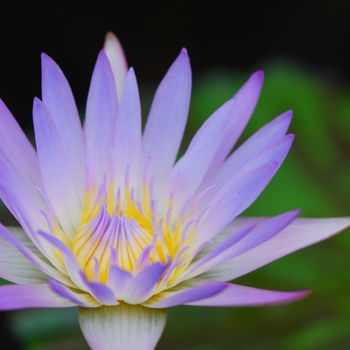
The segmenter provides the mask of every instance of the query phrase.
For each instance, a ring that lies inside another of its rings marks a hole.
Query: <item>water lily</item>
[[[87,101],[85,121],[83,129],[70,87],[58,65],[48,55],[42,54],[42,100],[35,98],[33,110],[36,150],[29,142],[4,103],[0,101],[0,196],[22,228],[0,226],[0,276],[14,284],[0,287],[0,310],[43,307],[57,308],[79,306],[79,321],[84,335],[92,349],[153,349],[166,325],[167,308],[181,304],[201,306],[255,306],[286,302],[305,296],[309,291],[285,292],[264,290],[232,284],[227,282],[296,250],[331,236],[350,225],[350,218],[318,219],[297,219],[299,209],[271,218],[253,218],[237,217],[258,197],[281,165],[293,142],[293,135],[285,135],[291,119],[290,111],[279,116],[254,134],[231,155],[230,152],[253,112],[263,84],[263,73],[259,71],[253,74],[239,91],[207,120],[196,134],[184,155],[175,163],[183,134],[190,104],[191,70],[187,53],[184,48],[168,71],[157,89],[144,131],[141,130],[141,109],[134,69],[128,69],[121,45],[114,35],[109,33],[95,65]]]

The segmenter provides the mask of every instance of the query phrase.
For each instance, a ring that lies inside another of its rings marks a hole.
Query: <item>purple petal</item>
[[[300,212],[300,210],[297,210],[288,212],[272,218],[265,222],[254,226],[250,225],[242,230],[234,233],[227,238],[205,256],[192,265],[184,275],[183,278],[189,278],[194,277],[224,262],[248,251],[268,240],[277,234],[292,222]],[[243,237],[240,239],[236,238]]]
[[[264,306],[274,304],[287,303],[304,297],[311,293],[309,291],[287,292],[272,291],[253,288],[234,284],[224,283],[227,287],[221,292],[209,298],[187,303],[187,305],[200,306],[220,306],[218,307],[227,306]]]
[[[81,202],[79,199],[79,190],[77,189],[73,180],[69,175],[71,172],[70,165],[67,160],[58,130],[49,112],[45,106],[39,99],[34,99],[33,116],[36,142],[41,172],[43,179],[45,191],[52,205],[58,220],[63,230],[69,237],[73,238],[80,223]]]
[[[111,289],[118,300],[123,300],[126,298],[127,294],[128,287],[133,277],[132,277],[131,273],[128,272],[119,268],[119,267],[111,265],[109,270],[108,277],[108,282],[107,284]]]
[[[210,172],[214,172],[222,163],[228,155],[244,129],[254,110],[260,95],[264,77],[262,71],[256,71],[234,96],[237,101],[231,113],[231,117],[224,136],[220,139],[220,144],[210,167]]]
[[[350,218],[314,219],[299,218],[294,221],[278,234],[269,240],[245,253],[223,263],[206,272],[202,276],[205,278],[224,281],[231,280],[248,273],[256,269],[295,251],[325,239],[350,227]],[[230,233],[254,222],[265,222],[268,218],[238,218],[216,237],[218,241],[222,241],[228,232]],[[213,246],[215,246],[215,238]]]
[[[291,119],[291,113],[288,112],[278,117],[262,128],[257,132],[234,152],[230,156],[222,165],[211,177],[204,181],[199,191],[202,191],[210,186],[215,185],[214,192],[218,192],[223,185],[234,178],[238,178],[248,172],[268,162],[275,161],[282,163],[288,152],[294,139],[293,135],[284,136]]]
[[[113,293],[111,289],[107,286],[100,283],[88,281],[84,274],[82,272],[81,274],[82,278],[85,284],[86,288],[95,299],[100,303],[104,305],[113,306],[118,305],[119,303]]]
[[[184,282],[176,286],[171,289],[166,290],[156,295],[145,303],[144,303],[147,307],[154,308],[166,308],[170,307],[189,303],[197,301],[203,299],[209,298],[219,293],[228,286],[226,283],[211,281],[193,279]]]
[[[42,184],[37,155],[33,147],[4,103],[0,99],[0,150],[5,154],[9,161],[20,174],[23,174],[24,178],[28,177],[28,182],[38,187],[42,187]]]
[[[109,32],[106,35],[104,45],[104,49],[110,63],[112,69],[115,82],[116,86],[116,90],[119,100],[120,100],[123,89],[125,79],[128,71],[128,67],[123,49],[119,41],[113,33]]]
[[[46,283],[47,275],[42,272],[31,263],[16,247],[1,236],[0,237],[0,277],[17,284],[35,284]],[[21,228],[10,228],[13,234],[29,249],[35,252],[36,255],[42,255],[33,244],[25,233]]]
[[[38,269],[48,276],[50,276],[55,279],[60,281],[63,283],[72,285],[69,279],[66,275],[63,274],[54,267],[48,263],[42,260],[19,240],[7,230],[4,226],[0,224],[0,236],[15,247],[19,252],[23,254],[24,257]]]
[[[102,305],[96,301],[91,295],[84,293],[80,291],[76,293],[73,289],[66,286],[53,279],[49,278],[48,282],[52,290],[56,293],[62,297],[67,299],[74,303],[74,304],[85,307],[98,307]]]
[[[81,274],[82,271],[75,257],[70,249],[61,241],[57,238],[39,230],[39,234],[59,250],[62,255],[65,267],[69,276],[75,285],[84,291],[87,291],[87,288],[85,282],[82,277]]]
[[[230,100],[215,112],[201,127],[194,137],[183,157],[179,160],[171,171],[165,185],[165,189],[162,190],[162,195],[166,202],[168,199],[164,192],[169,194],[175,181],[177,181],[173,207],[173,215],[177,215],[178,211],[185,200],[197,190],[201,183],[207,171],[219,144],[220,140],[227,129],[227,125],[229,114],[233,107],[235,102],[234,100]]]
[[[53,292],[47,284],[38,284],[36,285],[6,285],[0,287],[0,310],[12,310],[28,308],[63,308],[76,306],[75,304]]]
[[[167,315],[167,310],[151,309],[138,305],[130,305],[123,303],[119,305],[111,307],[102,306],[98,308],[79,308],[79,323],[84,336],[92,350],[111,349],[136,350],[153,350],[155,347],[162,333],[165,326]]]
[[[23,227],[24,223],[19,214],[23,214],[33,227],[37,228],[42,227],[48,227],[43,216],[40,212],[42,210],[46,211],[46,206],[39,193],[31,183],[30,185],[10,162],[8,158],[0,151],[0,197],[4,203],[20,223]]]
[[[129,172],[131,187],[135,186],[141,180],[138,178],[141,149],[141,109],[137,83],[133,69],[131,68],[127,76],[124,89],[120,100],[120,104],[118,112],[118,116],[116,122],[116,132],[114,138],[115,141],[114,146],[115,172],[117,179],[117,184],[123,186],[127,168],[129,167]]]
[[[111,149],[113,145],[115,126],[115,122],[117,114],[118,104],[114,79],[110,64],[104,50],[101,50],[94,69],[92,77],[87,101],[85,127],[86,144],[91,154],[93,164],[98,177],[98,181],[102,180],[103,176],[110,168]]]
[[[77,108],[74,99],[73,95],[68,82],[58,65],[46,54],[42,54],[42,98],[43,102],[49,111],[56,126],[63,146],[69,167],[66,171],[71,171],[70,175],[73,179],[81,200],[83,200],[84,184],[83,180],[85,172],[86,159],[84,142],[82,129]]]
[[[163,274],[170,265],[163,265],[159,263],[155,263],[151,265],[144,268],[139,272],[137,276],[131,279],[124,301],[130,304],[141,304],[152,296],[157,286],[158,281],[159,281]]]
[[[143,137],[142,150],[142,165],[143,167],[151,156],[150,175],[156,177],[156,190],[160,188],[174,163],[179,149],[187,119],[189,107],[192,80],[190,64],[187,52],[184,48],[178,57],[168,71],[158,88],[153,101],[146,125]]]
[[[228,182],[208,204],[210,207],[198,227],[198,231],[200,234],[195,237],[195,246],[197,247],[209,240],[227,225],[233,218],[237,216],[252,204],[252,203],[260,194],[269,182],[277,170],[278,166],[278,162],[271,162],[250,172],[240,179],[232,184],[232,182]]]

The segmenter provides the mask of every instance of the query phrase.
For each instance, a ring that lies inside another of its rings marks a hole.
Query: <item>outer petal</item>
[[[121,96],[128,69],[127,63],[123,49],[118,39],[111,31],[106,34],[104,45],[104,49],[109,60],[112,69],[115,82],[116,86],[116,90],[119,100]]]
[[[70,176],[74,179],[75,185],[78,189],[81,201],[83,199],[85,168],[85,162],[86,156],[82,129],[77,108],[74,99],[73,95],[67,80],[58,65],[46,54],[42,54],[42,98],[43,102],[49,111],[53,119],[59,133],[70,169],[66,169],[66,171],[71,171]]]
[[[92,164],[94,165],[98,181],[102,181],[103,174],[110,171],[111,150],[113,146],[113,141],[118,104],[114,79],[111,67],[104,50],[101,50],[96,63],[93,73],[88,96],[86,109],[85,130],[86,142]]]
[[[20,253],[16,247],[0,236],[0,277],[17,284],[35,284],[46,283],[47,276],[37,268],[21,253]],[[44,258],[21,228],[10,228],[11,232],[26,246],[36,254]]]
[[[296,219],[282,231],[271,239],[243,254],[225,262],[204,273],[201,277],[222,281],[226,281],[231,280],[248,273],[256,269],[295,251],[325,239],[350,227],[350,218],[313,219],[299,218]],[[237,218],[215,238],[212,247],[206,246],[203,250],[212,249],[230,233],[254,222],[265,222],[268,218]]]
[[[69,286],[64,285],[53,279],[49,278],[48,282],[52,290],[62,297],[67,299],[74,303],[74,304],[85,307],[98,307],[102,305],[96,301],[90,294],[84,293],[83,293],[79,290],[78,292],[72,288],[68,287]]]
[[[192,82],[190,64],[187,52],[184,48],[170,68],[159,86],[155,95],[148,118],[143,137],[142,152],[142,167],[147,162],[149,157],[151,157],[150,174],[156,177],[156,190],[160,188],[174,163],[179,149],[187,119],[189,107]]]
[[[167,315],[167,311],[162,309],[151,309],[138,305],[121,304],[117,306],[102,306],[96,309],[86,308],[79,308],[79,321],[83,333],[92,350],[113,350],[117,349],[130,350],[150,350],[154,349],[162,333],[165,326]]]
[[[219,293],[226,288],[228,284],[220,282],[203,280],[201,279],[192,279],[179,284],[172,288],[164,291],[156,295],[143,304],[151,308],[166,308],[179,305],[185,304],[203,299],[209,298]]]
[[[6,206],[20,223],[22,227],[26,226],[20,216],[24,215],[25,217],[35,229],[48,227],[41,212],[46,210],[46,206],[37,189],[26,181],[26,175],[18,172],[18,171],[4,154],[0,151],[0,197]]]
[[[214,156],[220,141],[227,128],[228,116],[234,105],[235,100],[230,100],[215,112],[201,127],[194,137],[183,157],[179,160],[171,171],[165,185],[165,189],[161,190],[165,201],[168,200],[167,195],[171,191],[176,181],[176,188],[175,190],[173,215],[176,216],[180,207],[188,197],[195,193],[205,175]]]
[[[285,158],[289,150],[294,139],[294,135],[285,135],[291,119],[291,112],[286,112],[269,123],[260,129],[228,157],[221,167],[210,176],[206,178],[197,193],[200,193],[209,187],[215,185],[215,189],[211,190],[211,195],[219,190],[229,181],[233,181],[233,179],[237,179],[252,170],[268,162],[275,161],[281,164]]]
[[[70,279],[56,268],[51,265],[46,259],[41,260],[42,254],[35,255],[36,251],[33,252],[27,245],[23,243],[14,235],[2,225],[0,223],[0,236],[3,238],[15,247],[31,263],[46,275],[56,279],[67,285],[72,285]]]
[[[252,114],[259,98],[263,82],[264,76],[262,71],[258,71],[253,74],[234,96],[237,102],[232,111],[232,115],[225,134],[220,141],[220,145],[217,150],[210,167],[210,172],[208,175],[219,167],[228,155],[244,129]]]
[[[204,242],[208,241],[213,237],[231,221],[250,205],[260,194],[274,175],[278,168],[279,164],[276,162],[272,162],[251,171],[243,177],[241,177],[238,181],[228,182],[208,204],[209,208],[204,217],[198,226],[198,230],[199,234],[195,237],[195,247],[201,246]]]
[[[39,167],[38,158],[33,147],[11,113],[1,99],[0,102],[0,150],[3,152],[20,174],[25,174],[34,185],[38,187],[42,187],[42,182]]]
[[[77,306],[77,305],[53,292],[48,284],[38,284],[36,285],[6,285],[0,287],[0,310],[11,310],[27,308],[60,308]]]
[[[263,306],[273,304],[277,304],[289,302],[304,297],[310,293],[310,291],[286,292],[272,291],[259,289],[238,285],[223,283],[228,286],[221,292],[209,298],[185,304],[187,305],[204,306]]]
[[[70,165],[67,160],[59,132],[49,112],[44,104],[38,99],[34,99],[33,116],[36,140],[37,148],[40,163],[41,175],[42,173],[46,193],[53,207],[58,220],[61,226],[68,237],[73,238],[76,231],[80,223],[81,202],[79,198],[79,192],[73,180],[69,175],[71,172]]]

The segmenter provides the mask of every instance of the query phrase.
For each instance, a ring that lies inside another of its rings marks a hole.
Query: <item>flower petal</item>
[[[217,195],[208,203],[209,209],[198,226],[198,232],[201,232],[195,238],[194,246],[197,247],[201,246],[204,242],[208,241],[213,237],[231,221],[248,207],[260,194],[267,185],[277,170],[279,165],[277,162],[272,162],[251,171],[237,181],[229,182],[224,186],[221,189]]]
[[[61,139],[65,154],[69,167],[66,171],[70,171],[70,175],[73,179],[81,201],[83,200],[84,184],[83,180],[85,175],[85,149],[82,129],[77,108],[74,99],[73,95],[68,82],[58,65],[46,54],[42,54],[42,99],[50,114],[56,126]]]
[[[104,48],[112,69],[115,82],[116,86],[116,90],[119,101],[123,90],[124,83],[128,70],[127,62],[125,56],[122,46],[117,38],[112,32],[108,32],[105,37]]]
[[[124,303],[117,306],[103,306],[93,309],[79,307],[79,321],[83,334],[92,350],[98,350],[102,349],[107,350],[119,349],[128,350],[150,350],[154,349],[162,333],[165,326],[168,311],[160,309],[151,309],[138,305],[133,306]]]
[[[300,210],[297,210],[288,212],[272,218],[258,225],[250,225],[237,232],[235,232],[229,236],[214,249],[209,252],[209,253],[189,267],[187,271],[183,274],[182,278],[186,279],[197,276],[202,273],[225,261],[229,260],[250,250],[268,240],[272,238],[293,221],[300,212]]]
[[[164,291],[154,296],[142,305],[152,308],[166,308],[179,305],[185,304],[199,300],[209,298],[219,293],[226,288],[228,284],[220,282],[203,280],[203,279],[192,279],[181,283],[170,289]]]
[[[74,304],[85,307],[98,307],[102,305],[96,301],[90,294],[84,293],[83,293],[79,290],[78,292],[71,288],[53,279],[49,278],[48,282],[52,290],[62,297],[67,299],[74,303]]]
[[[53,267],[50,263],[45,260],[40,259],[41,254],[37,255],[24,244],[7,229],[0,223],[0,236],[15,247],[25,257],[36,267],[45,274],[54,278],[68,285],[72,284],[69,279],[66,275],[62,274],[57,268]]]
[[[120,101],[116,123],[116,130],[114,138],[115,142],[114,147],[115,174],[117,178],[117,186],[123,187],[128,166],[129,168],[130,186],[135,188],[136,184],[142,179],[138,176],[141,151],[141,109],[138,88],[134,71],[131,67],[127,75],[125,85]]]
[[[212,162],[208,176],[218,168],[226,158],[241,134],[250,118],[255,108],[257,102],[259,98],[264,78],[263,71],[258,71],[253,74],[234,96],[237,101],[232,111],[230,120],[225,135],[221,138],[220,143]]]
[[[11,113],[0,98],[0,149],[6,156],[20,174],[25,174],[25,177],[28,177],[34,186],[42,187],[42,182],[39,167],[38,157],[33,147]]]
[[[126,295],[124,301],[130,304],[140,304],[142,303],[151,297],[155,290],[158,282],[169,265],[163,265],[159,263],[155,263],[143,268],[135,277],[133,277],[130,281]]]
[[[164,181],[175,161],[180,146],[187,119],[189,109],[192,80],[190,64],[187,52],[184,48],[178,57],[172,65],[157,89],[151,108],[145,128],[143,136],[142,151],[142,165],[143,167],[151,156],[150,175],[156,177],[156,191],[160,189]]]
[[[286,292],[263,290],[234,284],[224,283],[228,286],[223,291],[209,298],[185,304],[187,305],[200,306],[264,306],[272,304],[277,304],[290,302],[304,297],[311,293],[308,291]]]
[[[13,245],[1,236],[0,237],[0,277],[17,284],[35,284],[46,283],[47,276],[37,268]],[[38,256],[39,255],[44,258],[21,228],[8,228],[20,241]]]
[[[204,273],[201,277],[222,281],[228,281],[239,277],[295,251],[325,239],[350,227],[350,218],[313,219],[301,218],[297,218],[289,225],[278,234],[269,240],[245,253],[223,263]],[[206,246],[204,249],[213,248],[227,236],[227,234],[239,230],[244,226],[249,225],[253,222],[265,222],[269,218],[237,218],[221,232],[214,239],[213,247]]]
[[[117,117],[118,104],[114,79],[112,69],[104,50],[101,50],[98,57],[93,73],[89,90],[86,109],[85,128],[86,143],[89,154],[92,158],[92,163],[94,166],[98,181],[102,181],[105,172],[110,170],[110,165],[111,150],[113,145],[116,115]]]
[[[173,206],[173,215],[176,217],[181,206],[188,197],[195,193],[206,173],[214,156],[220,141],[227,128],[229,114],[235,104],[235,100],[230,100],[215,112],[201,127],[192,140],[186,152],[183,156],[172,169],[166,182],[165,187],[162,191],[162,196],[166,202],[170,193],[176,180],[176,187]]]
[[[211,193],[219,191],[221,187],[234,178],[237,179],[246,173],[270,161],[275,161],[282,163],[288,152],[294,139],[294,135],[290,135],[284,136],[291,120],[291,112],[286,112],[275,119],[260,129],[229,156],[219,169],[212,174],[213,175],[205,179],[198,192],[201,192],[210,186],[215,185],[215,189]]]
[[[27,308],[60,308],[77,306],[75,304],[52,291],[48,284],[35,284],[33,285],[6,285],[0,287],[0,310],[13,310]]]
[[[80,223],[81,202],[79,198],[79,194],[74,182],[70,176],[71,172],[70,165],[67,160],[59,132],[49,112],[46,107],[37,97],[34,101],[33,112],[33,116],[36,142],[41,172],[47,196],[51,203],[61,227],[68,237],[73,238]]]

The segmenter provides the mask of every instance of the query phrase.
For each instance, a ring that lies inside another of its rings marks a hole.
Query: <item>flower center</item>
[[[105,180],[98,188],[86,190],[81,217],[81,224],[70,246],[80,266],[89,280],[107,284],[110,265],[114,265],[135,275],[143,268],[153,263],[158,262],[169,265],[165,283],[166,284],[180,274],[188,265],[192,259],[187,251],[192,240],[195,229],[194,224],[195,220],[183,219],[180,214],[172,224],[171,217],[172,206],[169,206],[163,219],[158,215],[156,207],[157,203],[153,196],[153,185],[144,183],[142,193],[136,196],[142,200],[136,200],[135,191],[127,186],[116,188],[112,182],[108,186]]]

